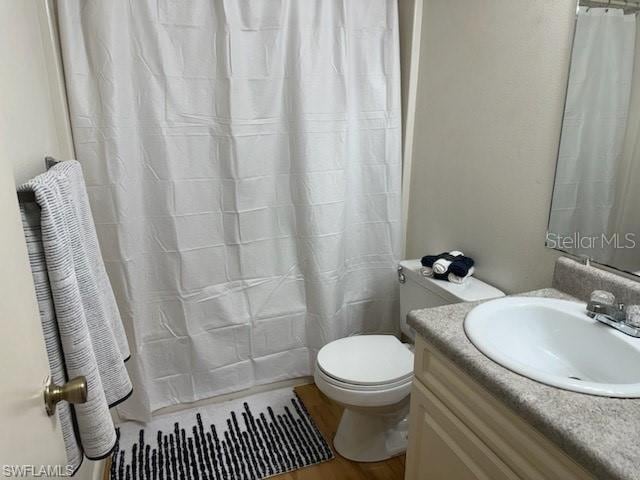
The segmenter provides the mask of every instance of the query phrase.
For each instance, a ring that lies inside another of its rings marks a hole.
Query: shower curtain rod
[[[599,8],[615,8],[622,9],[626,12],[632,12],[637,13],[640,9],[640,1],[628,0],[580,0],[579,2],[580,6]]]

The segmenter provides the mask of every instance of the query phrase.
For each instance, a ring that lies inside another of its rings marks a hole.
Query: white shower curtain
[[[635,14],[625,15],[621,9],[581,8],[578,13],[565,111],[549,228],[551,232],[568,236],[578,233],[583,238],[608,234],[615,200],[615,189],[621,161],[629,104],[634,57],[636,21]],[[603,261],[603,255],[608,255],[606,244],[597,254],[593,249],[575,249],[573,253],[586,253]],[[602,246],[596,241],[595,246]]]
[[[396,265],[400,249],[400,113],[398,25],[395,0],[108,0],[58,0],[59,23],[76,153],[84,168],[102,249],[134,353],[130,364],[136,395],[119,409],[124,417],[146,419],[154,409],[312,373],[317,350],[329,340],[362,332],[396,332],[398,323]]]

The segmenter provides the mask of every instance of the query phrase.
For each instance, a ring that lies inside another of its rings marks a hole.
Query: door
[[[50,155],[65,159],[72,158],[73,154],[55,29],[50,0],[0,0],[0,342],[0,477],[32,477],[36,474],[58,477],[65,473],[66,457],[62,435],[56,416],[47,417],[43,401],[43,382],[49,372],[48,363],[15,191],[15,185],[44,170],[43,156]],[[41,466],[62,466],[62,470],[34,470]]]
[[[43,401],[43,383],[49,372],[48,362],[20,218],[12,169],[5,155],[0,151],[0,223],[1,227],[0,244],[0,336],[2,342],[0,349],[0,363],[3,377],[0,382],[0,424],[2,428],[0,439],[0,476],[30,476],[30,470],[20,472],[20,468],[66,465],[66,456],[61,431],[57,422],[57,416],[47,417]],[[59,475],[65,473],[64,467],[55,474]]]
[[[439,400],[426,388],[420,384],[418,380],[414,380],[411,398],[410,429],[405,480],[434,480],[445,479],[468,480],[518,480],[518,476],[505,464]]]

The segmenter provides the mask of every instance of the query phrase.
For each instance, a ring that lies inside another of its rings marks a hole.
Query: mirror
[[[576,255],[587,256],[596,261],[640,276],[640,33],[636,32],[640,24],[636,17],[640,6],[634,2],[621,0],[616,2],[596,1],[581,2],[578,9],[553,195],[546,241],[546,246]]]

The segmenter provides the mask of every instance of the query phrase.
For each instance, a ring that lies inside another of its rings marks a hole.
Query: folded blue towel
[[[474,261],[472,258],[464,256],[459,256],[454,259],[449,266],[448,273],[452,273],[459,277],[464,277],[468,274],[470,270],[474,265]]]
[[[428,255],[424,256],[421,258],[421,262],[422,266],[431,268],[435,262],[436,261],[441,258],[446,258],[444,257],[450,256],[448,252],[444,252],[438,255]]]

